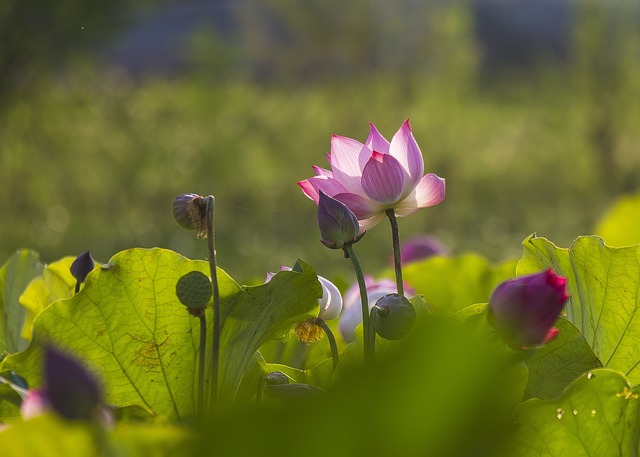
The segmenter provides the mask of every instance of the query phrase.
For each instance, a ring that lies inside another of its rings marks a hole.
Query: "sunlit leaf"
[[[100,446],[96,439],[97,435],[91,425],[80,422],[70,422],[51,415],[45,415],[36,417],[24,422],[13,424],[2,432],[1,451],[3,455],[12,456],[51,457],[78,457],[97,456]]]
[[[552,401],[533,399],[526,401],[516,409],[518,427],[515,434],[514,450],[507,455],[518,457],[555,457],[560,456],[583,457],[616,457],[637,455],[639,430],[637,417],[640,412],[640,402],[637,391],[631,389],[626,379],[619,373],[606,369],[599,369],[585,374],[569,387],[559,399]]]
[[[43,415],[24,422],[13,424],[2,432],[2,442],[1,446],[2,456],[53,457],[123,456],[132,457],[166,457],[184,454],[194,437],[190,433],[181,428],[158,424],[134,424],[128,423],[118,425],[114,431],[97,429],[94,425],[77,421],[66,421],[52,415]]]
[[[22,330],[22,334],[25,339],[30,340],[32,336],[32,328],[35,317],[48,306],[55,301],[73,296],[76,281],[73,277],[70,271],[70,266],[76,258],[69,256],[46,265],[40,276],[32,280],[20,298],[20,302],[27,311],[26,321]]]
[[[286,337],[296,323],[304,319],[315,317],[318,311],[318,300],[322,293],[321,287],[313,270],[306,264],[299,261],[298,265],[302,273],[295,271],[282,271],[277,274],[267,283],[259,286],[243,287],[235,302],[224,315],[224,328],[222,333],[221,380],[221,397],[232,398],[235,394],[233,390],[239,383],[245,368],[264,341]]]
[[[560,249],[544,238],[529,237],[524,243],[524,255],[518,266],[518,275],[531,273],[551,267],[559,274],[568,278],[568,290],[571,296],[566,306],[567,319],[578,328],[593,351],[604,366],[621,371],[634,383],[640,382],[640,296],[640,245],[618,248],[608,247],[600,237],[591,236],[577,238],[569,249]]]
[[[545,399],[557,398],[568,385],[584,373],[588,371],[602,366],[582,335],[574,325],[565,319],[561,319],[555,324],[559,331],[557,338],[538,349],[530,349],[532,356],[526,360],[529,372],[529,378],[525,396],[534,397]]]
[[[208,262],[189,260],[171,251],[160,249],[132,249],[116,254],[110,262],[89,275],[82,291],[70,299],[57,301],[42,311],[34,323],[34,343],[25,352],[6,359],[5,367],[19,373],[35,386],[41,384],[42,368],[42,344],[49,341],[79,358],[104,382],[108,401],[117,405],[141,405],[157,416],[182,420],[192,415],[194,410],[193,388],[197,378],[197,355],[199,344],[199,322],[189,314],[176,297],[175,287],[181,276],[190,271],[209,272]],[[221,270],[217,273],[225,328],[222,335],[220,390],[222,399],[232,399],[247,367],[259,345],[266,339],[279,337],[286,333],[296,321],[317,312],[317,300],[321,292],[316,276],[308,266],[303,266],[304,273],[280,272],[265,286],[241,288]],[[209,333],[212,319],[208,311]]]
[[[640,243],[640,194],[636,194],[622,197],[618,199],[601,219],[596,226],[595,233],[600,236],[611,246],[625,246]]]
[[[21,250],[11,257],[0,269],[0,354],[5,351],[9,353],[14,353],[24,350],[28,344],[28,340],[22,337],[22,331],[26,318],[26,310],[20,303],[20,296],[34,277],[41,273],[43,267],[36,252],[27,250]]]

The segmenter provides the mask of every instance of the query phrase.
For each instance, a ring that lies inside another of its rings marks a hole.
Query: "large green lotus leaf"
[[[4,456],[55,457],[121,456],[134,457],[158,457],[183,455],[193,439],[184,429],[167,425],[127,424],[118,425],[114,431],[98,430],[90,424],[65,421],[52,415],[43,415],[21,423],[14,424],[2,432],[1,453]]]
[[[31,341],[33,321],[38,314],[52,303],[58,300],[73,297],[76,281],[70,271],[70,267],[76,257],[68,256],[46,265],[42,271],[40,276],[33,279],[20,298],[20,304],[27,310],[27,314],[22,331],[22,335],[26,339]]]
[[[258,349],[266,340],[285,338],[297,322],[317,316],[318,310],[318,300],[322,295],[322,289],[315,273],[308,264],[298,261],[293,271],[282,271],[277,274],[267,283],[259,286],[243,287],[234,304],[224,314],[224,327],[221,340],[221,380],[220,397],[229,399],[235,397],[235,390],[242,378],[245,369]]]
[[[38,256],[35,252],[28,250],[20,250],[9,259],[0,269],[0,353],[4,352],[13,353],[23,351],[28,346],[28,340],[22,337],[22,331],[26,318],[26,310],[20,303],[20,297],[34,277],[40,274],[43,268]]]
[[[531,236],[524,243],[524,253],[517,270],[519,275],[531,273],[551,267],[559,274],[568,278],[568,290],[571,296],[566,308],[567,319],[578,328],[593,351],[604,366],[621,371],[634,383],[640,382],[640,315],[637,311],[640,307],[640,245],[618,248],[607,247],[601,238],[594,236],[577,238],[569,249],[558,248],[546,239]]]
[[[619,198],[598,223],[595,230],[595,234],[601,236],[611,246],[625,246],[640,243],[640,193]]]
[[[469,253],[458,257],[432,257],[422,261],[409,263],[403,269],[403,278],[409,285],[415,289],[416,294],[421,294],[426,302],[430,305],[432,313],[450,315],[474,303],[486,303],[495,287],[504,280],[514,277],[517,260],[510,260],[494,266],[486,259],[474,253]]]
[[[21,419],[20,406],[22,400],[20,396],[16,391],[12,389],[10,385],[5,383],[0,383],[0,423],[11,423]]]
[[[638,455],[639,434],[638,421],[640,403],[637,392],[631,389],[627,381],[620,373],[606,369],[598,369],[585,374],[570,386],[558,400],[552,401],[532,399],[521,404],[516,410],[518,428],[515,434],[515,449],[506,455],[517,457],[558,457],[562,456],[581,457],[614,457]]]
[[[91,425],[79,422],[69,422],[53,416],[46,415],[37,417],[27,421],[10,425],[6,430],[2,431],[1,454],[8,456],[54,457],[83,457],[100,455]]]
[[[531,350],[533,355],[527,359],[529,374],[528,384],[525,392],[526,398],[535,397],[545,399],[557,398],[570,383],[589,370],[601,367],[601,363],[595,355],[582,335],[574,325],[565,319],[561,319],[556,323],[559,333],[555,339],[538,349]]]
[[[175,295],[175,284],[188,271],[209,272],[208,262],[190,260],[172,251],[157,249],[131,249],[117,254],[104,266],[93,271],[87,278],[83,290],[70,299],[57,301],[41,312],[34,324],[34,341],[26,351],[6,359],[4,369],[12,369],[26,378],[32,386],[41,383],[42,344],[49,341],[64,348],[89,365],[91,369],[99,374],[106,386],[107,401],[119,405],[140,404],[156,415],[181,420],[194,412],[193,393],[197,370],[197,354],[199,343],[199,324],[196,318],[191,317]],[[220,269],[218,275],[222,311],[225,324],[221,340],[221,392],[232,397],[257,347],[264,339],[279,336],[290,322],[307,316],[309,308],[317,312],[317,299],[320,295],[320,286],[313,271],[309,267],[303,273],[281,272],[267,285],[253,288],[241,288]],[[241,322],[245,324],[241,332],[237,329]]]

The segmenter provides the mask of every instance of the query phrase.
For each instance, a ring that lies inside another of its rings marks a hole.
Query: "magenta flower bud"
[[[401,259],[403,264],[425,259],[437,255],[447,255],[448,251],[445,246],[433,237],[427,236],[417,236],[404,243],[401,248]]]
[[[45,378],[44,392],[46,392],[46,399],[51,408],[64,418],[72,420],[91,420],[98,411],[102,400],[102,392],[95,377],[90,373],[80,363],[70,356],[51,347],[46,347],[45,354],[44,372]]]
[[[328,196],[320,191],[318,207],[318,223],[322,239],[321,242],[326,246],[332,249],[340,249],[349,244],[357,242],[365,233],[359,234],[359,224],[357,219],[353,212],[343,203],[335,199]]]
[[[518,348],[523,348],[544,344],[552,339],[558,332],[553,326],[569,297],[566,291],[566,278],[557,275],[549,269],[542,272],[505,281],[495,289],[489,301],[488,308],[489,322],[511,347]]]

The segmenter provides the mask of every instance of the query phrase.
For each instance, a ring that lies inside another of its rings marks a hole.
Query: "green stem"
[[[200,336],[199,359],[198,388],[198,396],[197,413],[200,420],[202,419],[204,410],[204,374],[205,366],[206,344],[206,317],[204,313],[199,317],[200,323]]]
[[[395,213],[393,209],[387,209],[386,214],[390,222],[392,231],[392,236],[394,259],[394,265],[396,278],[397,294],[404,296],[404,287],[402,274],[402,270],[400,246],[398,225]]]
[[[215,199],[211,195],[206,198],[207,232],[208,255],[213,291],[213,339],[212,350],[213,354],[211,372],[210,397],[210,404],[214,407],[217,402],[218,391],[220,350],[221,324],[220,301],[218,284],[214,232]]]
[[[339,361],[339,357],[337,345],[334,334],[330,328],[323,319],[319,318],[314,319],[315,324],[321,327],[325,333],[328,339],[330,346],[333,364],[333,370],[335,371],[337,367]]]
[[[256,394],[256,401],[257,405],[262,403],[262,398],[263,392],[265,388],[266,382],[265,376],[261,376],[258,382],[258,386]]]
[[[361,299],[363,323],[364,357],[365,365],[368,365],[372,362],[375,350],[375,336],[371,338],[372,332],[372,328],[370,324],[370,318],[366,285],[360,263],[351,244],[344,245],[345,257],[350,258],[358,281]]]

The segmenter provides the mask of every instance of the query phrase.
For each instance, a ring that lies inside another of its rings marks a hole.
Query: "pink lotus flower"
[[[423,176],[424,166],[421,152],[413,136],[410,125],[407,119],[389,143],[371,123],[370,134],[364,144],[350,138],[334,135],[331,142],[331,154],[327,156],[331,167],[331,171],[315,166],[316,176],[298,183],[306,195],[319,204],[319,190],[345,204],[356,216],[359,222],[361,232],[375,226],[384,217],[386,209],[393,209],[399,218],[412,214],[421,208],[433,206],[443,201],[445,196],[445,180],[432,173]]]

